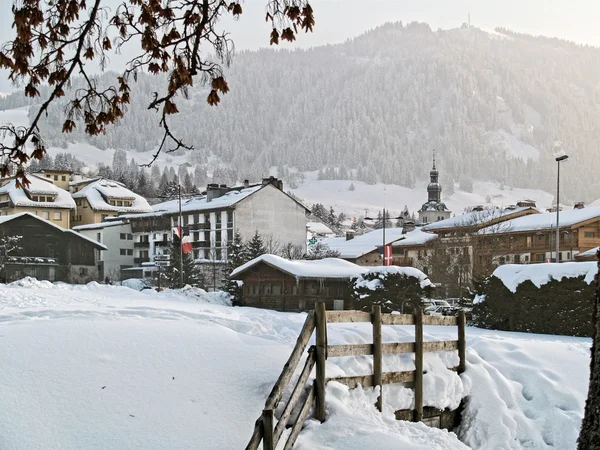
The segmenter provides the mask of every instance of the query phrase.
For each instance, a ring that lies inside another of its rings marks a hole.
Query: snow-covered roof
[[[90,224],[77,226],[73,227],[72,229],[76,231],[85,230],[101,229],[109,227],[120,226],[125,224],[127,223],[121,220],[115,220],[115,221]]]
[[[207,195],[200,195],[182,200],[182,212],[224,208],[232,206],[240,201],[253,194],[265,186],[261,185],[255,185],[247,188],[237,189],[228,192],[219,197],[207,201]],[[173,213],[178,212],[179,204],[177,199],[153,205],[154,212]]]
[[[152,208],[148,203],[145,198],[133,192],[127,188],[121,183],[111,180],[105,179],[100,179],[90,183],[77,192],[72,194],[72,197],[76,199],[81,198],[86,198],[92,209],[102,211],[112,211],[122,213],[144,213],[151,212]],[[109,203],[109,198],[132,200],[132,206],[114,206]]]
[[[545,213],[530,215],[509,220],[503,223],[506,232],[520,232],[556,228],[556,212]],[[600,219],[600,207],[588,207],[590,208],[563,210],[559,212],[559,222],[560,228],[571,227],[579,223],[587,221],[596,218]],[[493,228],[488,227],[479,231],[484,234],[493,232]]]
[[[28,178],[30,182],[29,186],[24,189],[16,186],[16,179],[12,179],[0,188],[0,194],[8,194],[13,205],[16,206],[42,208],[55,208],[70,209],[75,208],[75,203],[69,192],[56,186],[52,182],[39,177],[34,174],[30,174]],[[45,202],[33,201],[29,196],[54,196],[54,202]]]
[[[330,235],[335,234],[328,226],[321,222],[307,222],[307,230],[312,233],[314,234],[323,235]]]
[[[265,254],[258,257],[237,268],[231,273],[230,278],[237,276],[257,264],[263,262],[281,271],[298,278],[332,278],[345,279],[355,277],[368,269],[338,258],[327,258],[319,260],[288,260],[278,256],[269,254]]]
[[[514,207],[516,208],[492,209],[480,211],[474,211],[432,223],[423,227],[423,231],[431,231],[450,228],[471,227],[481,227],[488,223],[500,220],[505,220],[509,217],[529,210],[532,214],[536,214],[540,211],[532,207]]]
[[[107,250],[106,246],[76,231],[71,229],[63,228],[48,220],[42,218],[32,213],[28,212],[23,212],[4,216],[0,216],[0,225],[11,221],[24,216],[29,216],[47,224],[62,232],[72,234],[93,244],[103,250]]]
[[[321,242],[326,245],[332,250],[340,252],[340,258],[357,258],[374,250],[383,245],[383,229],[377,229],[359,236],[356,236],[352,239],[348,240],[344,237],[323,238]],[[388,245],[402,237],[402,228],[385,228],[385,243]]]
[[[397,274],[404,275],[408,277],[413,277],[419,280],[421,288],[424,288],[429,286],[433,286],[433,284],[425,273],[418,269],[413,267],[387,266],[378,266],[374,267],[369,267],[359,276],[355,287],[365,287],[374,290],[381,284],[380,279],[389,274]],[[381,274],[378,280],[365,280],[364,277],[368,274]]]
[[[576,257],[595,257],[600,247],[597,247],[593,248],[584,252],[581,252],[576,255]]]
[[[400,247],[420,245],[424,245],[430,241],[435,240],[438,236],[437,234],[425,232],[420,228],[415,228],[414,230],[406,233],[398,240],[392,243],[392,246],[396,247]]]
[[[589,284],[593,281],[597,271],[597,262],[567,262],[565,263],[547,263],[523,265],[515,264],[508,264],[500,266],[493,272],[493,276],[500,279],[505,286],[512,292],[516,292],[518,285],[528,280],[538,287],[547,283],[554,279],[559,281],[563,278],[572,278],[585,276],[584,281]]]

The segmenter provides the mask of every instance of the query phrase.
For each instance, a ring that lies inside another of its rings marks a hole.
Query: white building
[[[123,221],[108,222],[78,226],[72,229],[97,242],[105,245],[107,249],[100,252],[100,257],[97,263],[97,268],[100,280],[104,280],[106,276],[112,280],[121,280],[121,271],[134,266],[134,246],[133,235],[131,231],[131,224]]]

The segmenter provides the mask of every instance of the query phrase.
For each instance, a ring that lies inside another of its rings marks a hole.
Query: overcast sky
[[[600,46],[600,1],[596,0],[367,0],[312,0],[316,23],[314,33],[300,36],[296,45],[304,48],[324,44],[341,42],[389,21],[419,21],[429,23],[432,29],[458,27],[466,21],[470,12],[472,25],[485,29],[492,29],[499,25],[515,31],[537,35],[554,36],[578,42]],[[224,24],[231,33],[238,49],[256,49],[262,46],[268,46],[269,26],[264,20],[266,0],[247,0],[243,5],[244,13],[239,21]],[[10,39],[12,19],[10,14],[11,0],[0,0],[0,43]],[[8,92],[11,88],[5,72],[0,74],[0,91]],[[114,60],[110,68],[118,68]]]

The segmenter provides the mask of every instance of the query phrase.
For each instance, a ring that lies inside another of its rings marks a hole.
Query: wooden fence
[[[466,318],[463,311],[457,316],[446,317],[423,315],[419,309],[415,315],[401,314],[382,314],[380,306],[374,306],[371,313],[358,311],[325,311],[325,302],[318,302],[316,310],[309,313],[292,352],[270,394],[261,415],[256,422],[254,431],[246,450],[256,450],[262,441],[264,450],[274,450],[277,446],[294,410],[299,408],[289,435],[284,446],[285,450],[292,448],[314,403],[313,415],[316,420],[324,421],[326,412],[325,397],[325,386],[328,381],[336,381],[353,388],[360,384],[364,387],[379,386],[380,395],[377,400],[377,407],[381,411],[383,402],[382,393],[382,385],[397,383],[414,383],[415,397],[415,408],[413,415],[414,421],[421,421],[423,417],[423,353],[428,352],[450,351],[458,350],[459,365],[450,369],[462,373],[465,369],[465,352],[466,348],[465,329]],[[373,344],[327,345],[327,323],[371,322],[373,331]],[[364,356],[373,355],[373,374],[357,376],[326,378],[326,361],[328,357]],[[383,354],[401,354],[404,353],[415,353],[415,371],[383,372],[382,367]],[[382,325],[415,325],[415,342],[382,343]],[[316,345],[310,346],[304,366],[279,419],[274,426],[274,413],[288,385],[316,328]],[[450,341],[423,341],[423,325],[458,326],[458,339]],[[310,386],[303,401],[298,405],[312,370],[316,366],[315,380]]]

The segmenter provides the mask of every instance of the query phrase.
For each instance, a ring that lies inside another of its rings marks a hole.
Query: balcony
[[[148,241],[144,241],[142,242],[134,242],[134,248],[142,248],[149,247],[149,243]]]
[[[208,230],[211,228],[211,224],[210,222],[208,223],[200,223],[190,224],[186,226],[189,227],[190,230]]]
[[[405,267],[411,267],[413,266],[414,258],[410,257],[398,257],[394,256],[392,261],[393,265]]]
[[[159,241],[154,241],[155,246],[169,246],[173,243],[171,241],[167,240],[161,240]]]
[[[134,258],[134,264],[140,264],[148,262],[150,262],[150,261],[149,257],[138,257]]]

